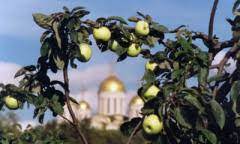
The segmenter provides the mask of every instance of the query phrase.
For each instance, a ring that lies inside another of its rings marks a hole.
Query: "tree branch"
[[[131,142],[135,134],[136,134],[140,127],[142,123],[142,121],[139,121],[139,122],[136,127],[135,127],[128,140],[127,144],[131,144]]]
[[[67,105],[67,107],[72,118],[72,124],[76,130],[81,139],[84,144],[88,144],[88,143],[85,137],[81,131],[79,127],[79,123],[73,111],[70,101],[70,97],[69,84],[68,72],[67,63],[63,70],[63,74],[65,86],[64,91],[65,89],[65,94]]]
[[[237,40],[231,39],[229,40],[224,41],[220,42],[216,41],[211,41],[212,45],[212,48],[215,53],[215,54],[220,51],[226,48],[233,47],[233,46],[236,41]],[[195,40],[196,39],[201,39],[205,44],[206,42],[208,47],[210,45],[210,41],[208,37],[209,36],[205,34],[200,32],[192,32],[195,34],[191,37]]]
[[[214,58],[214,55],[216,55],[216,52],[214,52],[213,47],[214,46],[213,39],[213,35],[214,21],[215,15],[217,8],[217,7],[219,0],[215,0],[212,8],[209,22],[208,35],[208,41],[209,45],[208,58],[209,63],[211,64]]]
[[[213,36],[213,32],[214,22],[215,15],[217,8],[219,0],[215,0],[212,8],[210,17],[209,26],[208,35],[208,39],[211,40]]]

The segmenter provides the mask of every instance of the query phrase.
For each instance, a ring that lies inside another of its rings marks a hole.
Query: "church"
[[[117,130],[121,127],[120,126],[125,120],[130,119],[136,117],[141,117],[140,111],[144,104],[143,100],[138,96],[132,96],[132,98],[129,103],[127,103],[126,98],[127,98],[126,89],[124,83],[114,74],[112,73],[100,83],[97,94],[97,113],[93,115],[92,109],[90,103],[85,100],[79,100],[78,105],[76,104],[72,104],[73,109],[79,121],[86,119],[90,119],[90,127],[92,128],[104,130]],[[68,118],[70,118],[70,116],[66,107],[65,106],[65,111],[64,116]],[[59,118],[59,121],[64,121]]]

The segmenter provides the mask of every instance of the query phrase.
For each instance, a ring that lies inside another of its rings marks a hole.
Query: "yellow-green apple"
[[[93,35],[96,40],[108,41],[111,37],[111,33],[109,29],[110,28],[108,28],[104,26],[103,26],[99,28],[94,28],[93,31]]]
[[[158,65],[158,64],[154,62],[148,61],[145,65],[145,69],[150,71],[154,71],[155,69]]]
[[[163,123],[159,118],[157,115],[153,114],[146,116],[143,121],[143,128],[146,133],[150,135],[155,135],[159,133],[163,130]]]
[[[143,98],[147,100],[149,100],[157,96],[157,95],[160,91],[160,89],[155,85],[151,85],[151,86],[147,88],[143,95]]]
[[[20,102],[15,98],[9,95],[10,96],[6,96],[4,99],[4,100],[6,107],[12,110],[15,110],[19,108],[20,104]]]
[[[85,62],[89,61],[92,55],[92,50],[89,44],[83,43],[82,42],[79,46],[80,56],[80,61]]]
[[[115,51],[116,51],[119,46],[119,43],[115,40],[114,40],[111,45],[110,48],[110,50]]]
[[[132,43],[128,48],[127,52],[128,56],[133,57],[137,57],[141,51],[141,48],[138,44]]]
[[[136,24],[135,29],[136,34],[144,36],[148,35],[150,31],[149,26],[149,25],[146,21],[142,20],[140,22],[139,20]]]

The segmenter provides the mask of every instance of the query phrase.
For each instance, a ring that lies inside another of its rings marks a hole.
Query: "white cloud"
[[[19,70],[21,66],[17,64],[8,62],[4,62],[0,61],[0,83],[5,83],[3,84],[9,83],[16,84],[17,82],[16,78],[15,80],[14,77],[14,76],[17,70]]]
[[[227,51],[221,50],[223,51],[221,51],[215,56],[213,61],[212,64],[213,65],[219,64],[220,62],[224,57]],[[231,58],[230,58],[227,63],[227,64],[231,64],[227,67],[225,67],[226,71],[230,73],[232,73],[236,67],[236,62]],[[210,71],[210,76],[212,76],[216,74],[217,73],[217,69],[214,69]]]
[[[81,91],[81,87],[84,87],[88,89],[95,89],[99,86],[100,82],[110,74],[111,70],[111,69],[110,65],[106,64],[98,64],[96,65],[90,66],[84,69],[78,70],[80,69],[71,69],[69,72],[70,89],[72,94],[75,94],[80,92]],[[63,80],[63,77],[61,73],[56,73],[58,74],[52,74],[49,76],[53,79],[58,80]]]

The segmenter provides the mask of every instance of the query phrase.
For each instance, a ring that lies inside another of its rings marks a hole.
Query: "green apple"
[[[154,71],[158,65],[157,63],[148,61],[145,65],[145,69],[150,71]]]
[[[144,92],[143,97],[144,99],[148,100],[153,98],[156,97],[160,90],[157,86],[153,85],[150,85],[152,86],[148,87],[146,91]]]
[[[116,51],[119,46],[119,43],[115,40],[114,40],[111,45],[110,48],[110,50],[115,51]]]
[[[127,52],[128,56],[133,57],[137,57],[141,51],[141,47],[138,45],[134,43],[132,43],[128,48]]]
[[[99,28],[94,28],[93,31],[93,35],[96,40],[108,41],[111,37],[111,33],[109,29],[107,27],[103,26]]]
[[[85,62],[89,61],[92,55],[92,50],[89,44],[83,43],[82,42],[79,46],[80,56],[80,61]]]
[[[159,133],[163,130],[163,123],[159,118],[157,115],[153,114],[146,116],[143,121],[143,129],[147,134],[151,135],[155,135]]]
[[[15,98],[11,96],[6,96],[4,99],[5,104],[7,107],[8,108],[12,110],[15,110],[19,108],[20,102]]]
[[[149,26],[149,25],[146,21],[142,20],[140,22],[139,20],[136,24],[135,29],[136,34],[144,36],[148,35],[150,31]]]

